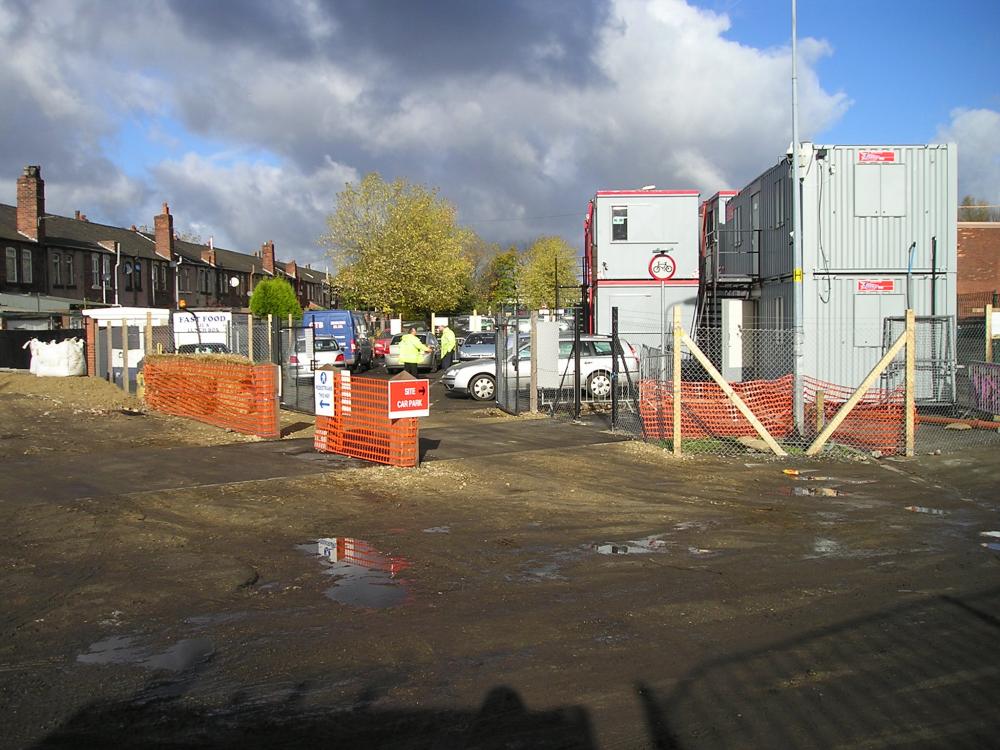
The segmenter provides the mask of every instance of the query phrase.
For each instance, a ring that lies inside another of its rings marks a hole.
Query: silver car
[[[493,358],[496,354],[496,334],[492,332],[483,332],[481,333],[470,333],[458,347],[458,357],[460,361],[476,360],[486,358]]]
[[[440,361],[440,347],[437,339],[434,334],[424,332],[415,334],[423,343],[430,348],[430,352],[425,353],[418,365],[418,370],[427,370],[434,373],[438,368]],[[399,342],[404,334],[397,334],[391,339],[385,359],[385,365],[388,373],[396,373],[401,371],[405,368],[399,358]]]
[[[344,354],[335,338],[315,338],[314,340],[298,339],[296,348],[296,352],[290,354],[288,358],[289,371],[298,381],[313,380],[315,368],[331,365],[342,367],[345,363]]]
[[[583,336],[581,340],[580,364],[581,368],[581,381],[589,394],[597,399],[610,397],[612,388],[612,345],[610,336]],[[475,400],[486,401],[494,400],[496,396],[496,359],[482,359],[461,363],[448,369],[441,381],[448,392],[469,396]],[[531,350],[529,342],[518,350],[516,372],[514,356],[505,363],[507,377],[512,378],[519,373],[521,389],[529,387]],[[574,363],[573,350],[573,339],[562,338],[559,342],[558,371],[566,374],[566,384],[572,384]],[[639,370],[639,360],[635,350],[628,342],[622,341],[625,367],[633,379],[637,378]]]

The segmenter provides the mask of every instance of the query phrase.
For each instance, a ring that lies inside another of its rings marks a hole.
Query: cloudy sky
[[[16,178],[24,164],[42,164],[49,211],[69,216],[79,208],[93,220],[119,225],[150,224],[162,201],[169,201],[177,228],[246,252],[273,238],[280,258],[325,265],[317,239],[343,185],[373,171],[437,187],[460,210],[460,220],[490,241],[525,243],[542,234],[559,234],[580,247],[585,204],[595,190],[641,187],[716,189],[740,187],[778,159],[790,140],[789,1],[779,0],[211,0],[0,0],[0,101],[0,202],[14,203]],[[826,143],[914,143],[953,140],[959,142],[961,190],[1000,204],[1000,4],[994,0],[841,0],[837,3],[799,0],[801,136]]]

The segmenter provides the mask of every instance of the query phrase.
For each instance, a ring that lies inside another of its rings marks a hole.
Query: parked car
[[[303,324],[313,327],[316,338],[336,338],[344,357],[345,365],[355,372],[373,367],[374,351],[367,324],[363,315],[359,312],[346,310],[318,310],[304,312]]]
[[[476,400],[487,401],[496,399],[496,359],[481,359],[461,363],[448,369],[441,381],[448,392],[468,396]],[[581,340],[581,381],[586,392],[598,399],[611,396],[612,345],[610,336],[584,336]],[[504,364],[508,378],[520,374],[520,388],[525,389],[530,385],[531,349],[529,342],[519,348],[516,358],[512,357]],[[558,368],[560,373],[566,373],[566,383],[571,385],[574,373],[573,338],[562,338],[559,342]],[[629,343],[622,341],[625,366],[633,379],[638,379],[639,361],[635,348]]]
[[[418,365],[418,369],[434,372],[438,369],[440,361],[440,348],[438,340],[433,334],[427,332],[415,334],[427,346],[432,350],[424,355]],[[391,340],[388,352],[385,359],[386,363],[386,368],[389,373],[397,373],[405,369],[399,358],[399,342],[404,334],[396,334]]]
[[[465,339],[458,349],[458,357],[460,361],[464,361],[495,357],[496,351],[496,334],[492,332],[488,333],[470,333]]]
[[[374,357],[377,359],[384,359],[388,352],[393,336],[391,333],[382,333],[374,340],[373,347]]]
[[[201,344],[182,344],[177,347],[177,354],[227,354],[232,352],[227,345],[220,343],[203,343]]]
[[[295,377],[297,381],[310,380],[314,378],[314,370],[320,367],[330,365],[341,367],[345,366],[345,358],[338,341],[334,338],[314,338],[311,343],[311,348],[308,339],[301,339],[297,341],[296,352],[290,354],[288,362],[290,374]]]

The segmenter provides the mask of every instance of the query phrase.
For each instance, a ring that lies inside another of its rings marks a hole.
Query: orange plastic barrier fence
[[[681,382],[681,431],[683,439],[757,437],[755,429],[715,382]],[[731,383],[734,390],[775,439],[779,439],[789,433],[793,427],[792,412],[792,377],[788,375],[775,380],[762,380]],[[671,383],[644,379],[640,384],[640,412],[647,438],[669,440],[672,436],[672,410],[673,399]]]
[[[416,467],[418,462],[418,420],[414,418],[392,420],[388,418],[389,403],[388,381],[371,378],[350,377],[349,373],[337,371],[334,384],[334,399],[336,416],[317,415],[316,420],[314,446],[317,451],[341,454],[369,461],[401,467]]]
[[[835,441],[867,450],[878,450],[887,455],[902,451],[905,439],[904,388],[889,391],[873,388],[855,407],[832,435]],[[712,438],[723,439],[747,436],[758,437],[755,429],[714,382],[681,382],[681,427],[683,440]],[[761,380],[731,383],[733,389],[776,440],[780,441],[794,434],[793,403],[793,376],[787,375],[773,380]],[[647,439],[671,440],[672,436],[672,383],[644,379],[640,384],[640,414]],[[805,377],[804,381],[806,427],[810,432],[817,431],[817,391],[824,392],[824,424],[832,418],[852,393],[853,389]]]
[[[901,386],[892,390],[873,388],[868,391],[851,411],[830,438],[839,443],[873,451],[877,450],[886,455],[891,455],[905,450],[905,387]],[[817,422],[817,391],[824,391],[823,423],[829,422],[851,395],[854,389],[806,377],[804,381],[806,425],[815,430]]]
[[[243,364],[236,362],[211,362],[204,359],[172,355],[166,356],[149,356],[144,359],[145,403],[151,409],[266,438],[280,438],[278,398],[276,386],[277,368],[274,364]]]

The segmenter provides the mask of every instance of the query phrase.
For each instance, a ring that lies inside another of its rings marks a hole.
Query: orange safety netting
[[[180,356],[147,356],[144,363],[145,401],[149,408],[159,411],[266,438],[280,438],[275,365],[231,362],[213,362]]]
[[[873,388],[868,391],[845,418],[831,436],[831,441],[872,451],[878,450],[887,456],[905,450],[905,387],[901,386],[894,389]],[[817,393],[823,392],[823,426],[831,420],[853,393],[854,389],[806,377],[804,381],[806,424],[818,433],[822,429],[817,420]]]
[[[418,460],[418,420],[414,418],[390,420],[388,416],[389,406],[388,381],[371,378],[350,377],[349,373],[338,371],[334,383],[335,416],[317,415],[314,444],[316,451],[341,454],[369,461],[403,467],[416,467]]]
[[[732,438],[757,435],[754,428],[715,382],[696,382],[686,381],[681,383],[681,433],[683,439]],[[732,387],[772,436],[779,440],[792,430],[792,375],[774,380],[761,380],[731,383]],[[671,383],[644,379],[640,384],[640,412],[647,438],[667,440],[672,439],[673,397]]]
[[[904,403],[905,391],[901,388],[890,391],[873,387],[859,402],[834,432],[831,439],[839,443],[890,454],[902,450],[905,437]],[[685,381],[681,383],[681,433],[684,440],[737,438],[747,436],[758,437],[755,428],[715,382]],[[793,376],[787,375],[776,379],[734,382],[732,388],[771,435],[779,442],[794,434],[793,405]],[[647,439],[670,440],[672,436],[673,404],[672,383],[644,379],[640,384],[640,414]],[[805,418],[808,431],[814,436],[822,427],[817,421],[817,393],[822,391],[824,397],[823,424],[829,421],[852,394],[853,389],[806,377],[804,382]]]

